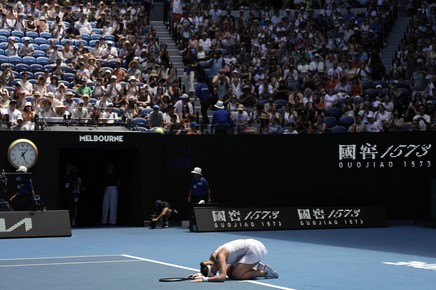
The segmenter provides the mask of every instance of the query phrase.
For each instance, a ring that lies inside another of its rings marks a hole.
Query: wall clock
[[[25,166],[29,169],[35,165],[38,158],[38,149],[35,144],[31,141],[27,139],[18,139],[11,143],[8,149],[8,159],[10,163],[13,167],[18,168],[21,166]]]

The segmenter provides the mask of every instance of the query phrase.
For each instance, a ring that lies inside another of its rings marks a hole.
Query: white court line
[[[8,261],[13,260],[11,261],[28,260],[43,260],[58,259],[62,259],[81,258],[87,258],[106,257],[115,257],[124,256],[120,254],[114,254],[112,255],[97,255],[77,256],[66,256],[48,257],[44,257],[24,258],[12,258],[0,259],[0,261]]]
[[[115,255],[100,255],[78,256],[71,256],[49,257],[30,258],[0,259],[0,261],[7,261],[40,260],[70,259],[77,258],[88,258],[111,257],[123,257],[131,259],[129,260],[100,261],[77,262],[45,263],[32,264],[8,265],[0,265],[0,268],[15,267],[47,266],[66,265],[93,264],[116,263],[123,263],[144,261],[153,263],[172,267],[191,271],[198,272],[198,269],[191,268],[169,263],[148,259],[129,255],[121,254],[117,254]],[[271,288],[283,290],[295,290],[294,288],[290,288],[286,287],[273,285],[262,282],[251,280],[243,280],[242,282],[247,283],[251,283]]]
[[[149,259],[128,255],[122,255],[122,256],[143,261],[159,264],[172,267],[188,270],[193,271],[199,271],[199,269],[196,269],[182,266],[164,262]],[[267,283],[250,280],[244,280],[239,282],[251,283],[259,285],[277,289],[286,290],[296,290],[296,289],[285,287],[268,284]]]

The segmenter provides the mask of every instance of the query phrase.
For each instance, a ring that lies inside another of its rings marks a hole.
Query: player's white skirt
[[[255,264],[262,260],[265,255],[267,254],[267,250],[265,246],[260,241],[252,239],[247,239],[246,241],[248,250],[247,251],[245,255],[239,260],[239,263],[248,264]]]

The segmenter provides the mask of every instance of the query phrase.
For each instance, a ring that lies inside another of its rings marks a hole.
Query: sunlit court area
[[[194,233],[183,227],[151,230],[147,228],[84,228],[74,229],[71,237],[27,239],[1,239],[0,270],[2,288],[7,289],[193,289],[200,287],[204,289],[353,289],[433,289],[435,281],[436,259],[433,242],[436,235],[436,230],[413,225],[398,225],[385,228],[310,230],[265,231],[205,233]],[[206,283],[196,284],[186,281],[167,283],[159,282],[160,277],[183,277],[199,271],[199,262],[208,258],[212,250],[221,243],[240,238],[252,238],[262,241],[268,249],[268,253],[263,261],[275,268],[280,275],[278,279],[261,279],[245,281],[228,280],[220,283]]]

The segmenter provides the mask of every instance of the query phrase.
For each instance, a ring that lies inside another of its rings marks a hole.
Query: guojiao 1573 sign
[[[416,169],[421,168],[423,169],[432,167],[432,161],[430,158],[430,153],[432,148],[432,144],[415,144],[383,145],[371,143],[364,143],[362,144],[339,144],[338,149],[338,167],[341,169],[376,169],[403,168]]]

